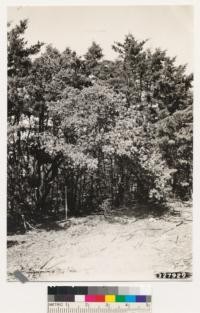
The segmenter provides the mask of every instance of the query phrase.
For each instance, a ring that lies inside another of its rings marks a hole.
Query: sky
[[[93,41],[97,42],[102,47],[105,58],[112,59],[118,57],[111,47],[115,41],[123,42],[125,35],[131,32],[137,40],[149,39],[146,47],[154,49],[159,47],[164,50],[168,50],[168,55],[173,56],[177,56],[177,64],[188,64],[187,71],[192,73],[193,69],[193,11],[191,6],[167,6],[73,6],[48,6],[44,7],[40,6],[12,7],[8,7],[8,21],[12,21],[14,26],[21,19],[28,18],[29,22],[25,37],[30,45],[38,41],[38,40],[52,45],[61,51],[68,47],[74,50],[80,55],[84,55]]]

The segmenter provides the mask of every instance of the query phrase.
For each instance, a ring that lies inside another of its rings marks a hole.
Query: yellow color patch
[[[105,302],[115,302],[115,295],[105,295]]]

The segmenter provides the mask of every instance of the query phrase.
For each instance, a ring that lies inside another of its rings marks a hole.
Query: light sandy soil
[[[128,217],[124,215],[112,217],[106,219],[102,216],[93,215],[86,217],[72,218],[66,223],[59,223],[60,230],[34,230],[22,235],[8,236],[8,242],[12,246],[8,248],[8,280],[14,280],[13,271],[20,270],[29,280],[48,281],[95,281],[112,280],[110,281],[152,280],[156,279],[155,274],[159,272],[165,272],[184,271],[191,272],[192,253],[191,240],[192,231],[191,210],[190,205],[179,205],[176,214],[166,214],[161,217],[146,216],[142,218]]]

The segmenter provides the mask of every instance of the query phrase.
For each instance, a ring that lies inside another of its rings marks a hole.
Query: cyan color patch
[[[134,295],[126,295],[125,298],[125,302],[136,302],[136,296]]]

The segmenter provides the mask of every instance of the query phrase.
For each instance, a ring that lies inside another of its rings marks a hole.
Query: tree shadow
[[[116,209],[112,210],[112,215],[118,217],[134,218],[138,219],[142,219],[150,217],[157,218],[161,217],[167,213],[169,213],[170,208],[166,205],[157,205],[149,203],[139,203],[139,202],[129,206],[123,206]]]
[[[53,221],[48,221],[44,222],[39,225],[37,225],[37,230],[54,231],[63,231],[65,229],[69,228],[71,226],[71,222],[68,220],[55,220]]]
[[[24,243],[25,243],[25,241],[11,240],[7,240],[7,248],[8,248],[12,247],[16,245],[20,245]]]

